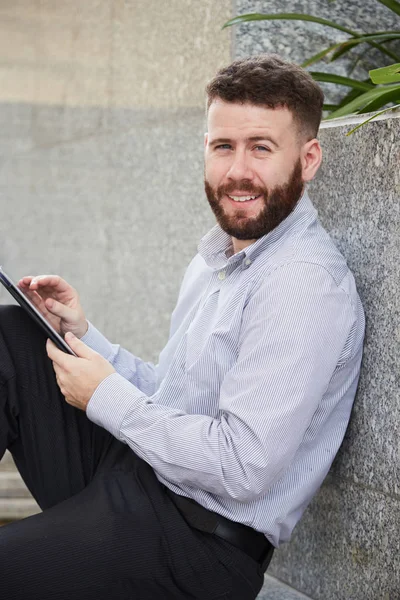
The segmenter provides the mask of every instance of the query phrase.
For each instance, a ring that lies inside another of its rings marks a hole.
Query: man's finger
[[[62,382],[61,377],[62,373],[60,367],[59,367],[54,363],[53,362],[53,366],[56,376],[56,378],[57,384],[62,394],[65,396],[65,392],[64,385]]]
[[[32,279],[31,283],[34,284],[39,283],[42,285],[57,285],[61,278],[59,277],[61,276],[48,274],[49,275],[42,275],[34,276]]]
[[[63,371],[67,369],[70,363],[70,359],[75,358],[61,350],[49,339],[48,339],[46,343],[46,349],[48,357],[57,365],[63,369]]]
[[[53,291],[60,293],[65,291],[70,287],[60,276],[56,275],[40,275],[33,278],[30,283],[30,289],[48,288]]]
[[[37,307],[39,304],[43,304],[43,299],[37,292],[32,290],[29,287],[25,288],[21,288],[26,296],[30,299],[32,303],[34,303]]]
[[[90,359],[98,353],[95,352],[85,344],[71,332],[68,332],[65,336],[65,340],[78,357],[83,358]]]
[[[53,369],[55,373],[58,385],[59,383],[60,385],[60,377],[63,371],[61,367],[59,366],[54,362],[53,363]]]
[[[25,276],[18,281],[18,286],[23,287],[29,287],[30,284],[34,276]]]
[[[53,315],[60,318],[65,322],[73,322],[76,314],[76,310],[72,309],[58,301],[53,298],[47,298],[44,303],[46,311]]]

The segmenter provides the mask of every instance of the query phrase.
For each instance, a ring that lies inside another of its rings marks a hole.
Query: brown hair
[[[322,116],[322,108],[324,95],[321,89],[308,72],[296,64],[286,61],[276,54],[261,54],[247,58],[237,60],[228,66],[221,69],[206,87],[207,98],[207,111],[213,101],[218,98],[226,102],[237,103],[245,103],[272,108],[285,107],[292,113],[294,121],[297,125],[301,137],[305,136],[309,140],[316,137]]]

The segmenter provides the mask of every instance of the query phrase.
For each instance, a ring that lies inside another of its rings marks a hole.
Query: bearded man
[[[63,353],[45,339],[18,307],[0,308],[0,457],[8,446],[23,477],[44,513],[0,529],[0,570],[3,596],[8,600],[91,599],[255,599],[274,549],[288,540],[298,520],[325,477],[344,437],[358,383],[365,320],[352,273],[319,222],[305,187],[315,177],[322,158],[317,137],[324,94],[306,71],[273,55],[262,55],[237,61],[219,72],[207,87],[208,131],[205,138],[205,191],[218,223],[200,242],[197,254],[188,267],[172,317],[170,337],[155,366],[112,344],[87,321],[76,291],[58,276],[26,277],[19,282],[78,356]]]

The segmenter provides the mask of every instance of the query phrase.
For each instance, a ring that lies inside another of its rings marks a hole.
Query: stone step
[[[16,468],[10,452],[6,452],[0,463],[0,522],[16,520],[24,518],[40,512],[40,508],[30,494]]]
[[[10,452],[6,451],[6,452],[0,462],[0,472],[5,471],[15,470],[16,468]]]
[[[0,498],[31,498],[31,495],[21,477],[17,471],[2,471],[0,474]]]
[[[31,498],[0,498],[0,521],[18,520],[41,512],[36,502]]]
[[[275,578],[266,574],[264,584],[262,589],[257,597],[257,600],[312,600],[312,598],[301,593]]]

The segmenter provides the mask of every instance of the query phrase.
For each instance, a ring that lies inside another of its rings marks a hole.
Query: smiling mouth
[[[259,195],[255,195],[239,196],[235,196],[227,194],[228,198],[233,201],[239,203],[244,203],[253,201],[259,198],[261,196]]]

